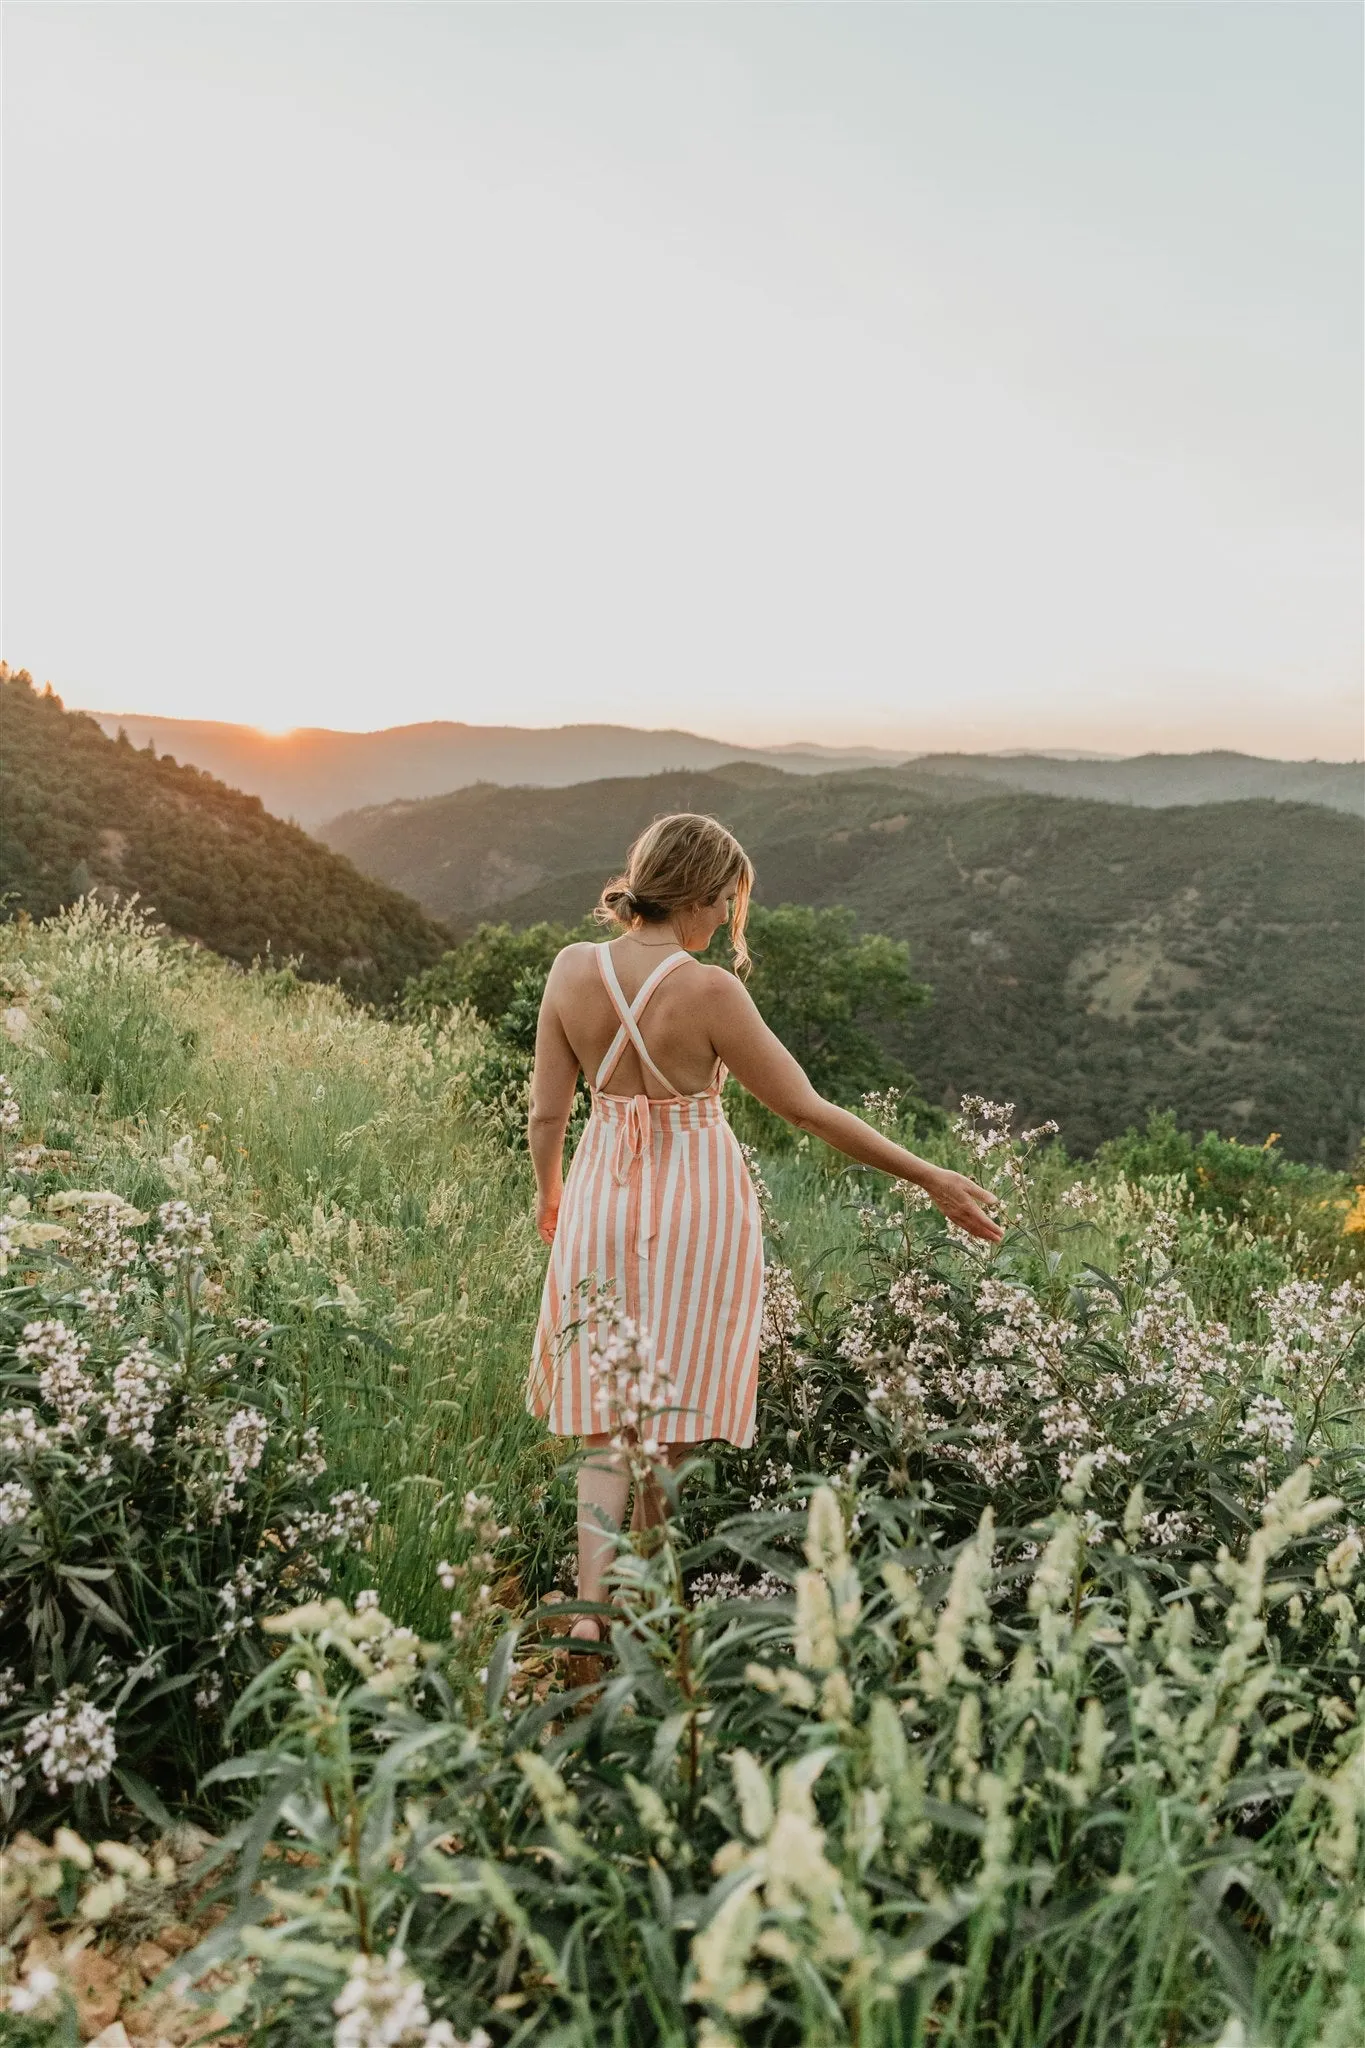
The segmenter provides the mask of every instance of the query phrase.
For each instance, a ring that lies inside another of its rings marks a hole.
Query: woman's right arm
[[[951,1222],[985,1241],[999,1242],[1004,1231],[986,1212],[998,1199],[965,1176],[932,1164],[891,1141],[855,1114],[820,1097],[798,1062],[764,1022],[747,991],[735,976],[715,968],[712,988],[711,1035],[718,1055],[740,1083],[769,1109],[797,1128],[824,1140],[853,1160],[919,1186]]]
[[[528,1145],[537,1184],[536,1224],[543,1241],[553,1243],[563,1185],[563,1148],[580,1067],[560,1021],[557,1004],[564,956],[561,952],[550,970],[539,1013],[528,1107]]]

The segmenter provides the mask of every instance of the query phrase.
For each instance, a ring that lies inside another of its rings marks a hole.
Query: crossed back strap
[[[665,957],[644,981],[632,1003],[626,1003],[608,943],[596,947],[599,968],[604,985],[621,1023],[597,1072],[595,1087],[601,1092],[629,1042],[633,1045],[642,1064],[662,1085],[671,1097],[682,1094],[656,1064],[648,1052],[638,1020],[657,987],[668,974],[690,957],[681,949]]]

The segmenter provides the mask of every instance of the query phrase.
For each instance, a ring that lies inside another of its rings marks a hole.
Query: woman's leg
[[[646,1485],[636,1485],[630,1529],[635,1533],[660,1525],[668,1519],[669,1507],[667,1496],[657,1481],[652,1478]],[[671,1444],[662,1447],[662,1454],[654,1463],[675,1471],[699,1446],[691,1444]]]
[[[596,1603],[605,1602],[605,1574],[615,1554],[614,1535],[621,1527],[630,1483],[628,1470],[619,1453],[612,1450],[609,1437],[603,1435],[584,1439],[586,1453],[578,1474],[578,1595],[581,1601]],[[599,1617],[580,1616],[571,1627],[571,1635],[595,1638],[606,1636]]]

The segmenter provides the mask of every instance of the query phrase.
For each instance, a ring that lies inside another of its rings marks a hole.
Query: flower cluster
[[[147,1248],[146,1255],[149,1264],[168,1279],[187,1267],[203,1261],[213,1247],[212,1219],[208,1212],[196,1212],[191,1204],[180,1198],[162,1204],[157,1211],[158,1235]]]
[[[763,1281],[763,1304],[759,1346],[765,1359],[780,1364],[785,1363],[791,1346],[800,1328],[802,1312],[800,1301],[790,1268],[772,1261],[765,1263]]]
[[[491,2038],[482,2027],[461,2043],[447,2020],[430,2020],[423,1983],[406,1968],[403,1952],[395,1947],[385,1956],[355,1956],[345,1985],[331,2007],[337,2020],[332,2048],[492,2048]]]
[[[235,1639],[251,1630],[255,1626],[254,1606],[269,1581],[262,1560],[243,1560],[236,1568],[231,1578],[219,1587],[217,1598],[224,1611],[224,1618],[215,1632],[213,1640],[220,1651]]]
[[[154,1444],[154,1423],[166,1404],[172,1382],[178,1376],[176,1370],[154,1356],[148,1339],[143,1336],[115,1367],[112,1379],[112,1396],[103,1409],[107,1434],[110,1439],[125,1439],[142,1452],[151,1452]]]
[[[85,1412],[96,1399],[96,1387],[86,1371],[91,1346],[57,1318],[25,1324],[21,1341],[16,1347],[16,1358],[21,1364],[38,1368],[38,1386],[43,1399],[57,1413],[59,1434],[77,1436],[84,1427]]]
[[[1294,1385],[1311,1362],[1325,1357],[1337,1365],[1365,1333],[1365,1285],[1353,1280],[1341,1281],[1334,1289],[1315,1279],[1295,1279],[1260,1297],[1270,1332],[1265,1361],[1269,1370]]]
[[[884,1135],[898,1140],[906,1111],[907,1101],[906,1092],[899,1087],[890,1086],[883,1090],[866,1091],[860,1098],[860,1108],[863,1119]]]
[[[270,1427],[265,1417],[257,1409],[244,1407],[236,1411],[223,1426],[220,1449],[224,1460],[224,1469],[218,1480],[212,1504],[212,1520],[219,1523],[224,1515],[238,1513],[242,1504],[242,1490],[248,1474],[260,1466],[270,1435]]]
[[[365,1547],[379,1511],[379,1502],[363,1486],[358,1489],[344,1489],[331,1496],[325,1507],[306,1512],[282,1526],[280,1533],[286,1549],[292,1551],[305,1545],[351,1547]]]
[[[34,1497],[30,1488],[20,1481],[7,1481],[0,1485],[0,1528],[16,1527],[26,1521],[34,1505]]]
[[[1128,1377],[1133,1388],[1149,1390],[1149,1411],[1157,1426],[1169,1426],[1213,1407],[1212,1385],[1236,1370],[1240,1353],[1223,1322],[1199,1319],[1175,1273],[1168,1271],[1148,1282],[1141,1302],[1131,1318],[1123,1340]]]
[[[1057,1134],[1059,1126],[1050,1120],[1016,1135],[1012,1131],[1015,1104],[996,1102],[977,1095],[964,1096],[952,1126],[955,1136],[971,1155],[977,1177],[1004,1201],[1004,1215],[1029,1208],[1031,1195],[1030,1156],[1045,1141]],[[950,1225],[949,1235],[961,1235]]]
[[[614,1450],[627,1456],[633,1467],[658,1457],[662,1447],[659,1432],[660,1421],[673,1412],[674,1385],[667,1365],[655,1358],[650,1334],[622,1312],[615,1297],[596,1288],[585,1289],[583,1318],[590,1326],[589,1368],[594,1388],[594,1405]]]
[[[165,1405],[178,1369],[155,1356],[145,1335],[116,1364],[106,1393],[89,1370],[91,1344],[57,1318],[26,1324],[15,1354],[19,1363],[36,1369],[41,1397],[57,1417],[55,1427],[40,1423],[31,1408],[13,1409],[0,1416],[0,1450],[13,1456],[34,1455],[52,1448],[61,1440],[80,1440],[95,1413],[103,1420],[108,1439],[124,1439],[146,1453],[153,1449],[153,1424]],[[86,1458],[80,1468],[89,1477],[97,1468]],[[100,1473],[108,1469],[107,1461],[97,1461]]]
[[[765,1237],[774,1242],[780,1242],[785,1230],[785,1226],[777,1211],[769,1185],[763,1172],[759,1154],[751,1145],[741,1142],[739,1147],[758,1202]]]
[[[6,1075],[0,1072],[0,1133],[18,1128],[21,1120],[21,1109],[13,1086]]]
[[[1180,1510],[1153,1510],[1142,1514],[1139,1524],[1141,1538],[1146,1545],[1153,1548],[1166,1548],[1185,1544],[1191,1541],[1195,1533],[1195,1525],[1192,1517]]]
[[[771,1601],[786,1596],[790,1590],[787,1582],[772,1571],[764,1571],[755,1581],[747,1582],[734,1569],[697,1572],[688,1583],[689,1598],[695,1607],[718,1603],[728,1603],[739,1600]]]
[[[147,1222],[147,1215],[112,1191],[68,1189],[51,1194],[44,1205],[48,1214],[60,1218],[67,1238],[66,1251],[75,1264],[98,1277],[102,1288],[116,1294],[127,1293],[135,1286],[134,1271],[143,1256],[142,1243],[132,1233]]]
[[[1251,1400],[1240,1426],[1240,1433],[1244,1438],[1254,1441],[1265,1440],[1286,1452],[1292,1449],[1296,1440],[1297,1429],[1293,1416],[1278,1398],[1257,1393]]]
[[[83,1698],[78,1688],[71,1688],[59,1694],[50,1708],[30,1719],[23,1730],[22,1745],[25,1753],[36,1760],[50,1794],[55,1795],[61,1787],[97,1783],[109,1775],[116,1757],[113,1714],[102,1710]]]
[[[863,1398],[902,1455],[915,1451],[963,1466],[988,1489],[1051,1472],[1058,1487],[1070,1486],[1084,1460],[1086,1473],[1119,1472],[1132,1463],[1132,1443],[1196,1425],[1216,1433],[1227,1450],[1250,1445],[1255,1453],[1244,1465],[1253,1498],[1296,1447],[1296,1420],[1287,1401],[1261,1389],[1266,1375],[1300,1394],[1318,1395],[1365,1331],[1365,1287],[1297,1280],[1260,1299],[1271,1338],[1264,1348],[1233,1337],[1226,1322],[1197,1312],[1175,1264],[1184,1213],[1165,1187],[1105,1193],[1127,1224],[1115,1285],[1073,1285],[1064,1311],[1001,1264],[985,1269],[931,1242],[911,1252],[878,1295],[855,1302],[845,1314],[835,1353],[863,1376]],[[974,1104],[977,1157],[1003,1157],[1008,1141],[1008,1104]],[[871,1239],[883,1260],[887,1245]]]
[[[0,1455],[22,1461],[30,1461],[52,1450],[59,1442],[59,1431],[41,1422],[34,1409],[28,1405],[0,1412]]]

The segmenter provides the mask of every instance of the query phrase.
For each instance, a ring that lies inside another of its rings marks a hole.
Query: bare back
[[[719,1056],[708,1020],[713,979],[725,972],[687,959],[659,982],[638,1017],[650,1058],[673,1085],[671,1090],[643,1062],[629,1038],[604,1082],[605,1092],[616,1095],[644,1094],[659,1099],[672,1093],[699,1094],[713,1085]],[[620,1019],[604,981],[597,956],[603,948],[590,942],[567,947],[556,959],[546,990],[548,1005],[580,1069],[592,1082],[618,1034]],[[647,945],[626,937],[607,946],[623,997],[630,1005],[663,960],[680,951],[675,942]]]

